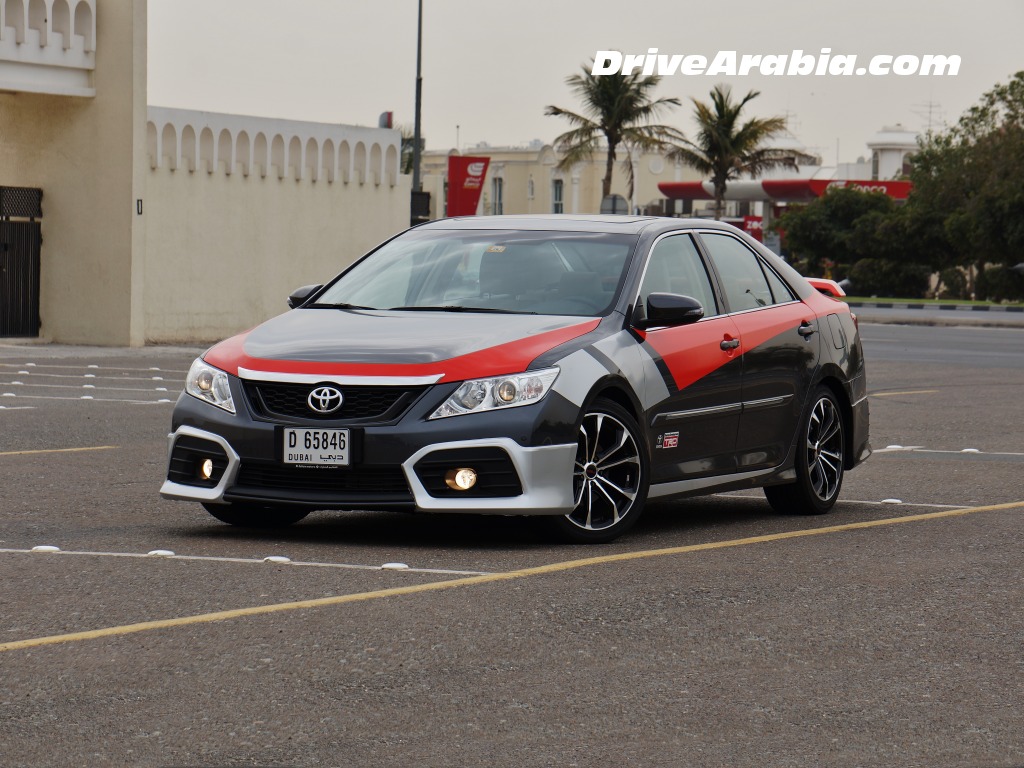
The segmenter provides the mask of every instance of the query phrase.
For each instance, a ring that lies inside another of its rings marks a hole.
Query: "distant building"
[[[602,150],[596,151],[591,159],[566,170],[557,169],[559,157],[552,145],[536,141],[522,147],[494,147],[484,144],[458,150],[424,152],[422,163],[423,188],[431,193],[432,219],[445,216],[445,191],[448,155],[458,154],[491,158],[477,214],[595,213],[600,212],[607,154]],[[629,209],[658,214],[671,213],[665,206],[665,197],[657,189],[661,181],[697,180],[701,176],[689,168],[665,159],[663,155],[652,153],[639,154],[631,158],[636,183],[633,196],[629,199],[626,173],[621,164],[629,154],[621,147],[617,153],[611,194],[621,195]]]
[[[820,158],[806,152],[793,137],[780,137],[779,145],[791,150],[797,160],[797,169],[778,168],[756,179],[741,179],[728,183],[725,195],[725,218],[760,239],[772,220],[780,215],[788,204],[809,202],[832,188],[851,186],[867,191],[883,192],[897,200],[906,200],[912,184],[904,178],[909,171],[910,160],[917,148],[917,135],[897,124],[880,130],[867,144],[872,153],[870,162],[860,157],[857,162],[828,166],[822,164]],[[668,198],[684,206],[684,210],[707,214],[712,204],[714,188],[709,180],[696,181],[666,182],[659,184],[659,191]],[[772,235],[769,245],[778,248],[777,235]]]

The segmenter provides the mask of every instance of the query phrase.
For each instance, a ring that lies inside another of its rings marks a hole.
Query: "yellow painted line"
[[[99,446],[72,448],[31,450],[0,452],[0,456],[34,455],[39,454],[66,453],[106,450],[115,449],[119,446],[108,446]]]
[[[507,572],[322,598],[250,607],[104,628],[0,643],[0,652],[125,635],[153,630],[173,628],[290,611],[316,608],[500,582],[612,563],[714,550],[893,525],[942,519],[989,511],[1024,509],[1024,500],[1004,504],[949,510],[794,531],[732,540],[609,555],[560,562]]]
[[[938,390],[915,390],[913,391],[902,391],[894,392],[874,393],[867,395],[870,397],[882,397],[908,395],[928,394],[940,392]]]

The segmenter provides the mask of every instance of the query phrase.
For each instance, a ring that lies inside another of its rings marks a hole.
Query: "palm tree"
[[[784,117],[752,118],[740,125],[740,114],[747,103],[759,95],[760,91],[751,91],[739,102],[731,101],[731,89],[724,85],[717,85],[711,90],[711,104],[693,99],[698,129],[696,141],[684,140],[668,154],[669,158],[680,161],[709,176],[714,186],[715,220],[720,219],[727,182],[739,178],[745,173],[755,178],[768,170],[779,167],[797,168],[793,155],[787,150],[763,147],[764,142],[785,130],[786,122]]]
[[[401,124],[394,126],[401,132],[400,174],[411,175],[413,169],[414,153],[414,147],[415,145],[413,128],[406,124]],[[425,139],[421,136],[421,151],[425,145]]]
[[[545,108],[545,115],[564,117],[574,127],[555,139],[555,147],[561,153],[558,170],[567,170],[577,163],[590,158],[603,138],[607,146],[606,170],[602,185],[602,197],[610,195],[617,150],[621,144],[627,151],[622,165],[628,179],[629,199],[633,196],[634,178],[630,155],[633,150],[647,151],[665,149],[683,138],[682,134],[670,126],[650,123],[668,108],[681,105],[678,98],[652,99],[651,94],[661,77],[622,74],[592,75],[592,66],[582,66],[583,74],[572,75],[565,80],[582,102],[582,114],[551,105]]]

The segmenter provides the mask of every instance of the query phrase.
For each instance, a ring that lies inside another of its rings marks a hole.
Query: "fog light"
[[[200,466],[199,473],[200,479],[207,480],[211,479],[214,469],[213,461],[210,459],[205,459]]]
[[[476,471],[470,468],[460,468],[448,470],[445,476],[445,481],[449,488],[454,490],[465,491],[471,489],[476,483],[477,479],[477,475]]]

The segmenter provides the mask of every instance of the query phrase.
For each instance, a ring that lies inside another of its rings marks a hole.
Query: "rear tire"
[[[768,486],[763,489],[767,500],[775,511],[784,514],[813,515],[824,514],[831,510],[838,498],[844,475],[845,447],[845,428],[839,403],[830,389],[821,385],[814,393],[812,400],[813,404],[801,425],[796,462],[797,481],[784,485]]]
[[[586,409],[580,427],[572,481],[576,508],[568,515],[548,519],[558,538],[566,542],[592,544],[610,542],[630,529],[640,516],[647,496],[649,477],[647,454],[641,429],[628,411],[611,400],[598,398]]]
[[[256,504],[212,504],[204,503],[203,506],[208,513],[220,521],[234,526],[261,529],[266,529],[286,527],[304,519],[312,510],[293,507],[272,506]]]

